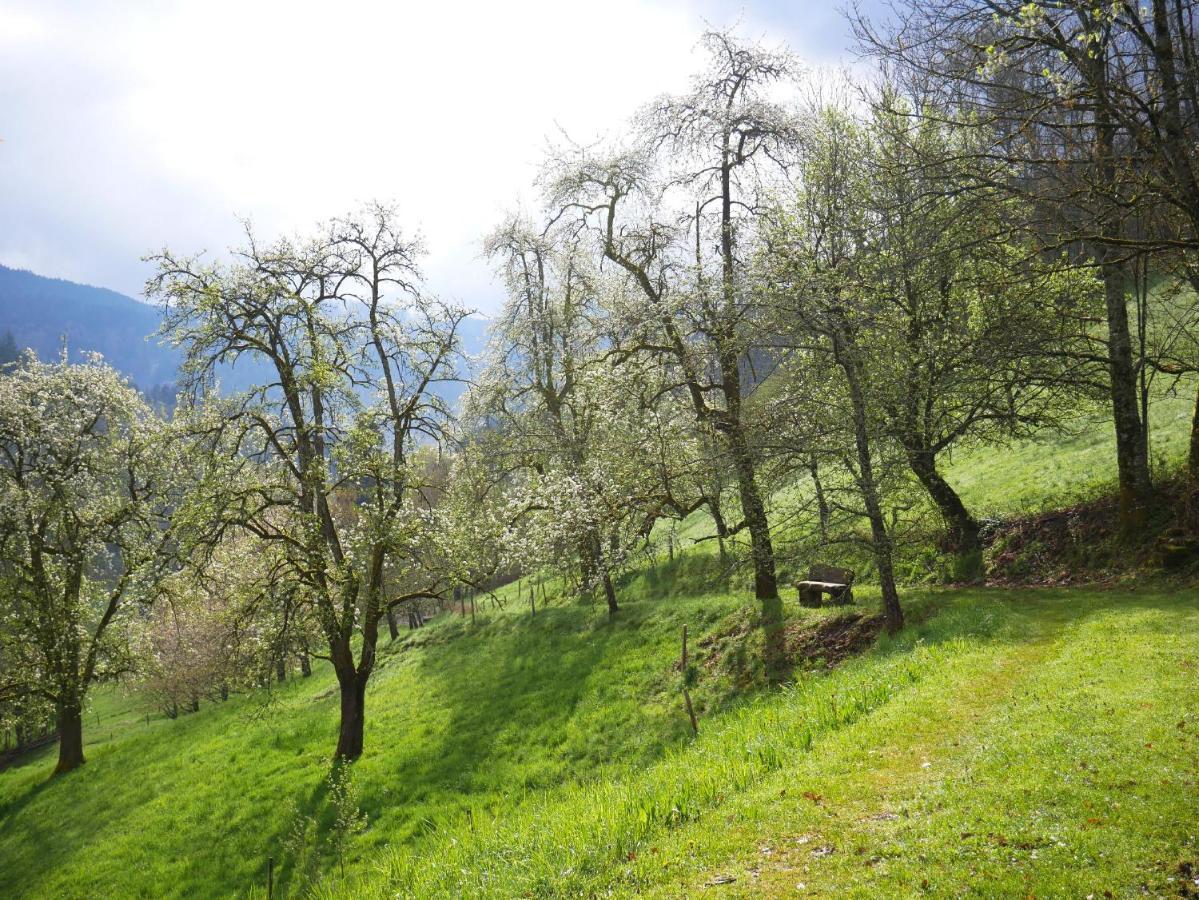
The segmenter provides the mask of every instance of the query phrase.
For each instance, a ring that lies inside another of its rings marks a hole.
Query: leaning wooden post
[[[694,735],[698,737],[698,724],[697,719],[688,690],[684,687],[683,692],[686,708]]]
[[[682,627],[682,641],[680,665],[683,681],[683,695],[686,709],[694,735],[698,736],[698,722],[687,687],[687,655],[688,627],[685,623]]]
[[[531,616],[535,618],[536,612],[536,586],[531,580],[530,585],[530,595],[529,593],[531,608]]]
[[[274,857],[268,857],[268,900],[273,899],[273,886],[274,864]]]

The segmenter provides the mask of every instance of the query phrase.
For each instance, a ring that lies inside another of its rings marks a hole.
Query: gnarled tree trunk
[[[726,409],[723,421],[718,420],[734,465],[743,517],[751,538],[751,554],[754,571],[755,598],[761,601],[764,620],[782,619],[782,608],[778,596],[775,562],[768,519],[756,476],[756,466],[742,420],[741,382],[737,359],[732,353],[723,353],[721,360],[721,385]]]
[[[1127,307],[1125,270],[1116,245],[1100,243],[1097,254],[1104,290],[1107,334],[1107,352],[1111,399],[1116,440],[1121,531],[1126,535],[1132,535],[1143,523],[1152,492],[1147,446],[1139,407],[1138,390]],[[1117,128],[1108,109],[1101,104],[1096,109],[1094,125],[1094,159],[1098,184],[1108,198],[1118,197],[1115,139]],[[1116,241],[1124,235],[1119,211],[1112,198],[1106,207],[1099,210],[1101,240]],[[1098,49],[1093,76],[1098,96],[1107,93],[1106,46]]]
[[[609,615],[615,615],[619,610],[616,593],[609,569],[602,556],[602,548],[599,537],[592,531],[587,537],[588,554],[584,557],[590,564],[590,570],[593,575],[598,574],[604,593]]]
[[[938,508],[946,524],[950,547],[958,552],[964,554],[979,550],[979,526],[951,485],[942,477],[937,468],[934,453],[909,450],[908,457],[909,466]]]
[[[57,712],[57,721],[59,732],[59,755],[54,774],[62,774],[73,770],[84,764],[81,703],[74,701],[66,701],[58,703]]]
[[[362,755],[365,716],[364,699],[367,678],[358,673],[337,671],[340,691],[340,716],[339,733],[335,756],[347,760],[356,760]]]

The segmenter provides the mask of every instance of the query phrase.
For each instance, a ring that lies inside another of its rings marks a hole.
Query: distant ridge
[[[157,333],[162,318],[159,308],[112,290],[77,283],[0,265],[0,333],[11,331],[18,346],[33,348],[41,359],[57,359],[65,341],[71,361],[79,361],[85,352],[99,352],[110,365],[130,378],[142,390],[175,382],[182,353],[161,343]],[[486,343],[489,321],[473,316],[462,323],[462,343],[467,355],[478,355]],[[265,378],[263,369],[242,363],[220,375],[224,389],[236,391]],[[463,385],[445,385],[439,393],[453,402],[462,393]]]
[[[174,381],[182,355],[161,343],[155,334],[160,324],[160,312],[155,307],[111,290],[44,276],[0,265],[0,331],[11,330],[18,345],[34,349],[42,359],[57,359],[65,341],[71,361],[78,361],[85,352],[100,352],[112,366],[128,376],[143,390]]]

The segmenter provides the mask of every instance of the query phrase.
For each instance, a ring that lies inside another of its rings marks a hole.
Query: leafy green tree
[[[504,530],[508,561],[522,572],[544,567],[579,575],[583,584],[601,586],[611,614],[619,609],[613,577],[661,515],[684,515],[704,501],[681,501],[680,491],[691,491],[687,478],[676,465],[685,444],[679,407],[661,401],[660,371],[645,359],[614,365],[609,319],[623,281],[603,278],[580,238],[566,229],[538,230],[520,217],[509,220],[489,238],[487,247],[509,286],[509,299],[495,324],[489,359],[471,395],[468,408],[473,419],[489,426],[467,454],[488,453],[505,481],[499,494],[508,508]],[[469,480],[481,470],[478,464],[460,467],[459,477]]]
[[[629,299],[615,335],[620,358],[647,357],[660,367],[688,404],[699,430],[717,436],[735,484],[742,524],[730,528],[749,532],[755,594],[761,606],[771,673],[781,675],[784,652],[774,550],[766,508],[756,424],[745,398],[751,386],[747,371],[764,332],[748,265],[760,208],[769,194],[778,188],[797,149],[798,123],[791,109],[775,100],[775,93],[793,81],[798,65],[788,53],[738,41],[728,33],[710,32],[703,39],[710,60],[685,94],[659,98],[641,111],[631,134],[609,152],[572,147],[551,162],[546,175],[550,204],[589,228],[598,253],[626,278]]]
[[[797,200],[782,212],[763,255],[764,278],[780,319],[778,327],[797,351],[789,367],[802,373],[781,401],[799,409],[810,408],[810,396],[829,398],[826,411],[811,410],[824,429],[807,424],[811,439],[825,444],[844,422],[856,454],[839,460],[850,475],[870,527],[890,625],[900,621],[893,579],[894,515],[887,512],[887,494],[900,499],[905,493],[895,464],[903,463],[943,516],[953,545],[962,552],[978,551],[978,523],[937,467],[940,454],[961,443],[998,440],[1049,423],[1077,393],[1081,378],[1070,349],[1080,341],[1075,322],[1096,307],[1098,284],[1092,275],[1063,261],[1039,257],[1019,228],[1023,220],[1015,200],[1004,192],[982,188],[971,133],[946,126],[930,109],[922,116],[896,114],[894,103],[882,103],[863,121],[838,108],[821,109],[810,124]],[[813,450],[801,439],[796,445],[805,457]]]
[[[994,166],[984,162],[975,131],[946,125],[934,108],[917,115],[886,95],[865,124],[862,175],[870,181],[860,198],[868,217],[866,288],[883,299],[871,317],[872,379],[890,436],[898,443],[911,470],[941,513],[953,548],[968,554],[979,551],[978,523],[940,471],[939,458],[958,444],[999,441],[1052,424],[1063,409],[1076,408],[1081,388],[1102,377],[1095,367],[1078,364],[1088,347],[1077,324],[1098,315],[1097,279],[1059,254],[1039,255],[1027,230],[1024,203],[992,185]]]
[[[887,511],[887,486],[895,469],[868,367],[875,356],[862,333],[886,301],[875,292],[863,289],[869,262],[869,181],[866,175],[866,132],[850,115],[833,110],[818,117],[804,157],[801,186],[796,202],[779,217],[769,241],[765,287],[793,351],[788,380],[773,402],[800,411],[795,418],[802,428],[796,443],[808,459],[819,454],[840,465],[849,476],[856,502],[844,511],[866,518],[870,529],[870,543],[881,584],[883,609],[888,631],[901,629],[904,619],[894,576],[894,539]]]
[[[979,132],[979,157],[1007,164],[993,184],[1028,200],[1031,221],[1045,247],[1084,252],[1103,280],[1105,331],[1097,360],[1107,368],[1107,388],[1115,431],[1121,519],[1126,533],[1137,530],[1152,502],[1144,367],[1156,364],[1137,350],[1129,314],[1129,286],[1134,269],[1150,258],[1161,272],[1175,267],[1199,286],[1199,103],[1199,65],[1195,52],[1199,6],[1192,0],[1095,3],[1088,0],[911,0],[879,26],[860,10],[852,17],[864,50],[886,61],[890,76],[938,102],[941,114]],[[1199,461],[1199,414],[1192,434],[1193,459]]]
[[[356,216],[335,220],[309,241],[259,245],[251,235],[230,266],[162,253],[147,292],[165,305],[165,331],[186,351],[183,386],[198,401],[220,366],[251,358],[271,373],[269,378],[225,402],[211,396],[194,410],[193,427],[209,446],[207,473],[193,492],[187,517],[199,544],[218,542],[227,529],[242,530],[273,547],[283,561],[281,603],[298,597],[320,629],[339,684],[341,704],[336,756],[354,760],[362,754],[366,686],[375,665],[379,623],[388,605],[385,576],[389,566],[420,573],[429,592],[442,582],[422,552],[438,527],[423,493],[427,471],[415,454],[420,443],[444,443],[451,412],[438,389],[458,377],[459,329],[468,312],[425,294],[416,262],[422,248],[401,234],[392,209],[375,204]]]
[[[88,691],[97,681],[127,673],[133,668],[128,626],[136,608],[153,602],[156,584],[171,563],[171,536],[165,524],[172,503],[177,501],[178,447],[137,394],[115,371],[96,361],[79,365],[43,363],[28,355],[21,366],[0,380],[0,577],[5,589],[5,604],[0,610],[0,698],[37,697],[55,706],[59,732],[58,774],[83,764],[82,714]]]

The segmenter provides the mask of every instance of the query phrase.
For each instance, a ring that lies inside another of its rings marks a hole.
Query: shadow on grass
[[[495,781],[489,776],[479,785],[475,776],[505,761],[508,739],[536,733],[549,740],[567,724],[588,688],[592,674],[628,630],[632,610],[622,610],[613,622],[599,616],[587,626],[591,611],[578,608],[547,608],[532,618],[500,631],[495,626],[462,638],[469,650],[460,645],[450,654],[431,649],[421,659],[421,679],[447,708],[450,715],[439,742],[424,755],[423,764],[409,770],[414,782],[468,792]],[[541,786],[535,783],[511,785],[517,789]]]
[[[624,574],[617,583],[622,595],[658,599],[728,592],[730,584],[730,568],[721,562],[719,556],[710,553],[690,552],[680,554],[666,561],[656,561],[644,569]]]

